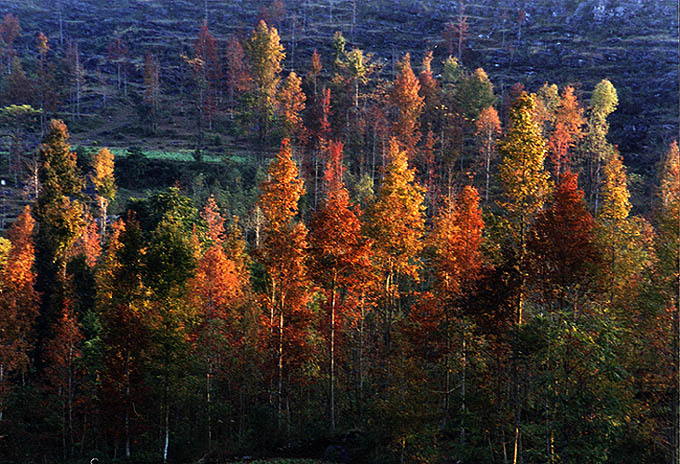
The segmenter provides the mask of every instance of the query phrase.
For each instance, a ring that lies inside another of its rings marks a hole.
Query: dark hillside
[[[609,78],[619,91],[620,107],[612,117],[611,139],[622,151],[626,160],[635,170],[648,174],[669,139],[677,133],[678,55],[677,4],[670,0],[591,0],[579,1],[547,0],[534,2],[480,0],[467,3],[465,13],[469,19],[469,35],[463,55],[463,63],[469,68],[484,67],[500,94],[515,82],[523,82],[528,89],[535,90],[545,81],[558,84],[579,83],[587,93],[600,79]],[[87,71],[116,72],[106,61],[106,48],[112,36],[120,37],[129,45],[133,68],[133,81],[140,82],[143,56],[148,49],[160,55],[163,68],[162,86],[169,94],[178,91],[172,80],[183,76],[179,53],[189,53],[207,8],[209,27],[222,46],[228,35],[247,36],[261,11],[271,2],[247,0],[225,2],[167,0],[159,1],[56,1],[62,13],[55,14],[54,2],[27,0],[23,1],[0,1],[0,11],[14,13],[20,17],[25,34],[19,39],[25,51],[32,47],[35,31],[43,30],[54,44],[60,41],[60,25],[63,38],[75,40],[84,52],[83,63]],[[417,58],[427,49],[435,50],[435,71],[446,54],[441,39],[444,25],[458,16],[458,3],[433,0],[356,2],[356,25],[352,26],[353,2],[346,0],[306,0],[286,3],[284,16],[275,21],[287,50],[286,68],[299,70],[306,67],[312,50],[316,48],[329,56],[332,33],[342,30],[350,46],[362,48],[384,63],[383,75],[392,78],[392,63],[407,51]],[[116,144],[116,133],[95,133],[100,142]],[[520,25],[518,13],[523,7],[527,13]]]

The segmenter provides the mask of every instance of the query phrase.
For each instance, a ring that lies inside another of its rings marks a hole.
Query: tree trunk
[[[329,352],[330,364],[329,368],[330,376],[330,431],[332,435],[335,431],[335,399],[334,380],[335,358],[335,315],[336,293],[336,286],[337,270],[334,270],[332,282],[331,295],[330,327],[330,343]]]
[[[163,463],[167,463],[167,459],[169,444],[169,406],[168,402],[169,392],[168,393],[169,388],[167,376],[166,372],[165,391],[164,395],[165,397],[164,434],[163,462]]]
[[[209,359],[208,361],[208,369],[206,373],[206,392],[207,414],[207,429],[208,451],[210,451],[212,447],[212,427],[211,394],[211,385],[212,363]]]
[[[277,409],[278,415],[277,420],[280,428],[280,423],[282,411],[283,370],[284,359],[283,346],[283,339],[284,317],[283,310],[285,301],[282,295],[279,311],[278,336],[278,369],[277,392]]]

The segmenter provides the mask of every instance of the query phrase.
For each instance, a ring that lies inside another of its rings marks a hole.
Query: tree
[[[255,104],[254,111],[256,112],[254,118],[258,127],[260,141],[263,142],[268,135],[273,115],[276,92],[280,79],[279,75],[282,69],[281,63],[285,56],[284,48],[281,46],[278,32],[275,27],[268,27],[264,21],[260,21],[247,42],[245,49],[253,82],[253,88]]]
[[[75,456],[75,436],[74,427],[75,421],[74,414],[78,402],[84,374],[79,361],[82,356],[82,346],[83,336],[81,332],[75,315],[70,307],[70,301],[66,299],[59,318],[52,329],[53,336],[46,345],[46,356],[47,360],[46,375],[50,391],[58,398],[61,408],[60,414],[61,437],[64,459]]]
[[[226,47],[226,69],[227,87],[229,91],[230,114],[233,119],[233,110],[235,103],[235,97],[237,93],[244,93],[250,89],[251,82],[251,78],[244,60],[244,51],[241,42],[238,38],[231,36],[227,42]]]
[[[501,133],[500,121],[497,112],[493,106],[489,106],[483,110],[475,121],[476,135],[480,152],[483,158],[486,179],[485,184],[484,195],[485,203],[488,204],[489,198],[490,171],[492,159],[497,156],[497,140]]]
[[[277,392],[277,409],[279,426],[281,423],[284,401],[289,402],[288,393],[284,386],[284,382],[293,367],[299,362],[304,352],[304,335],[309,317],[306,306],[308,298],[307,289],[309,285],[306,265],[307,253],[307,228],[296,220],[298,213],[298,203],[304,192],[303,182],[298,177],[298,170],[292,158],[292,153],[288,139],[284,139],[276,158],[269,166],[269,179],[261,185],[258,203],[264,218],[264,239],[258,252],[258,259],[267,273],[267,293],[264,297],[270,316],[262,322],[269,333],[268,345],[275,353]]]
[[[117,87],[119,91],[124,88],[125,95],[127,93],[127,80],[125,72],[127,65],[128,55],[129,51],[127,46],[120,37],[115,37],[110,41],[108,48],[108,58],[116,67]]]
[[[422,70],[418,77],[420,85],[420,94],[423,98],[424,106],[421,119],[423,127],[435,132],[439,121],[439,112],[441,108],[442,92],[438,81],[434,76],[431,68],[431,64],[433,57],[432,51],[427,51],[423,57]]]
[[[36,205],[36,217],[40,226],[39,230],[38,239],[40,246],[50,248],[50,255],[45,262],[53,262],[58,261],[65,268],[65,260],[66,252],[77,236],[82,223],[82,207],[78,198],[81,192],[82,182],[76,162],[76,154],[70,150],[68,142],[69,136],[66,125],[61,120],[51,120],[48,132],[39,148],[39,157],[41,164],[39,175],[41,188]]]
[[[499,148],[502,158],[499,168],[500,177],[505,191],[505,199],[502,204],[511,217],[522,246],[525,244],[524,240],[528,227],[534,216],[542,207],[550,190],[549,177],[544,168],[546,153],[545,142],[540,134],[540,129],[534,118],[534,112],[536,103],[535,96],[522,93],[520,97],[513,103],[510,114],[511,126],[504,139],[499,142]]]
[[[39,55],[37,72],[38,90],[39,94],[38,97],[39,109],[41,110],[40,121],[41,135],[44,135],[47,125],[47,111],[55,111],[57,103],[55,75],[54,65],[48,61],[47,55],[50,49],[47,38],[41,31],[36,38],[36,47]]]
[[[72,121],[80,117],[81,103],[82,89],[84,81],[84,69],[80,61],[80,53],[77,43],[69,42],[65,57],[65,65],[68,77],[71,105],[72,105],[71,116]]]
[[[607,160],[603,170],[604,176],[600,191],[601,207],[597,216],[598,222],[598,239],[604,255],[604,265],[602,275],[606,301],[613,308],[625,310],[632,301],[640,282],[641,272],[651,264],[653,253],[651,239],[652,233],[651,226],[642,218],[629,216],[632,208],[626,172],[621,155],[615,149]]]
[[[216,40],[209,30],[205,20],[194,44],[194,60],[198,63],[194,68],[194,73],[200,73],[196,80],[199,92],[198,97],[199,113],[200,117],[206,118],[211,129],[218,97],[219,82],[222,76],[221,63],[220,63],[218,46]]]
[[[482,267],[481,247],[484,224],[477,190],[471,186],[464,186],[455,202],[449,198],[445,206],[434,220],[433,229],[427,241],[432,254],[430,264],[434,273],[435,312],[429,316],[440,323],[444,338],[442,353],[444,360],[443,371],[445,372],[443,417],[445,422],[449,415],[451,384],[451,356],[454,352],[452,345],[452,330],[457,317],[461,328],[461,351],[465,360],[466,341],[465,326],[460,306],[465,291],[470,289],[478,278]],[[465,391],[465,364],[461,368],[463,372],[461,391],[461,442],[465,442],[465,424],[464,420],[466,404]]]
[[[39,295],[35,289],[35,273],[33,267],[35,259],[35,252],[32,239],[35,222],[32,217],[30,207],[26,206],[8,232],[9,241],[9,249],[0,261],[0,312],[3,316],[0,320],[0,420],[5,410],[5,399],[11,390],[12,376],[19,371],[24,376],[30,364],[29,353],[33,346],[32,334],[34,322],[38,314],[39,304]]]
[[[16,53],[13,47],[15,39],[20,36],[22,28],[19,24],[18,18],[11,13],[7,13],[3,18],[3,22],[0,25],[0,37],[2,38],[3,50],[2,50],[7,59],[7,73],[11,75],[13,67],[13,63]]]
[[[96,153],[92,159],[92,171],[90,178],[95,187],[96,197],[101,214],[101,221],[100,228],[102,241],[106,231],[108,205],[115,199],[117,191],[114,174],[114,155],[106,148],[102,148]]]
[[[353,88],[353,105],[355,112],[358,112],[359,102],[359,85],[365,85],[368,81],[368,77],[373,70],[373,66],[370,62],[371,58],[371,54],[365,54],[362,50],[354,48],[344,56],[347,61],[343,62],[343,66],[349,77],[349,81]]]
[[[407,154],[396,139],[391,138],[389,148],[389,164],[375,202],[370,206],[366,226],[368,236],[374,240],[374,249],[373,258],[380,280],[383,317],[384,357],[388,360],[391,350],[391,335],[393,322],[401,307],[401,299],[407,279],[419,281],[420,255],[423,248],[424,220],[423,189],[415,181],[415,170],[409,167]]]
[[[394,83],[390,96],[391,101],[395,108],[397,113],[396,120],[393,126],[393,133],[397,140],[403,145],[410,160],[415,152],[415,147],[420,139],[421,135],[419,131],[420,125],[419,119],[422,113],[424,106],[424,98],[419,94],[420,88],[420,83],[414,74],[410,64],[410,55],[407,53],[399,64],[399,73]]]
[[[518,339],[519,330],[523,323],[524,309],[527,293],[526,284],[528,276],[527,259],[527,234],[535,216],[541,209],[550,191],[549,175],[544,168],[544,162],[546,155],[545,142],[541,135],[541,131],[534,117],[536,105],[535,96],[523,92],[510,109],[511,126],[505,137],[499,144],[499,150],[502,156],[499,172],[504,189],[505,198],[502,205],[509,215],[510,225],[509,235],[512,244],[520,280],[515,307],[515,340],[513,344],[513,393],[514,413],[513,464],[519,460],[521,407],[519,398]]]
[[[680,152],[677,141],[673,141],[663,160],[659,190],[661,205],[659,220],[658,233],[656,239],[656,251],[658,258],[656,277],[663,296],[666,308],[672,308],[672,327],[670,331],[672,351],[672,388],[671,407],[673,434],[671,439],[673,462],[678,462],[680,450],[680,229]],[[658,352],[654,352],[654,359],[658,362]]]
[[[32,82],[29,80],[24,71],[21,62],[18,57],[14,57],[11,71],[7,77],[5,83],[5,88],[2,95],[5,104],[10,105],[27,105],[34,104],[35,96]]]
[[[197,347],[205,363],[208,449],[210,450],[213,438],[212,409],[214,376],[220,378],[220,371],[233,355],[232,349],[237,345],[241,336],[238,331],[241,314],[237,311],[238,305],[244,298],[245,282],[235,261],[229,257],[225,248],[225,238],[224,221],[219,213],[215,199],[211,195],[201,215],[208,225],[207,234],[207,241],[198,260],[196,272],[189,283],[191,299],[198,311],[198,322],[195,332]]]
[[[477,119],[483,109],[493,105],[496,99],[493,93],[493,86],[486,73],[482,68],[477,68],[474,72],[463,76],[455,90],[454,100],[462,115],[466,121],[471,122]]]
[[[185,379],[184,371],[189,360],[191,328],[196,322],[195,308],[188,304],[189,282],[195,271],[198,251],[195,242],[187,232],[186,218],[172,210],[164,212],[162,210],[154,212],[162,218],[151,232],[145,257],[143,278],[147,287],[151,290],[151,308],[150,323],[151,335],[155,343],[151,344],[152,368],[159,382],[155,385],[162,413],[162,424],[161,428],[163,463],[167,462],[170,445],[170,414],[176,400],[174,393],[182,387],[181,381]]]
[[[143,416],[135,413],[134,404],[144,404],[146,387],[143,377],[148,368],[151,333],[149,315],[149,291],[143,281],[146,244],[139,223],[132,217],[125,222],[120,219],[113,224],[106,251],[101,265],[97,270],[97,308],[103,323],[104,361],[105,365],[102,382],[103,408],[109,418],[108,424],[116,442],[122,438],[125,457],[129,459],[132,455],[132,440],[136,433],[136,424],[143,423]]]
[[[150,110],[151,126],[151,132],[154,133],[157,131],[158,117],[158,113],[160,101],[160,62],[150,53],[146,53],[144,60],[144,101],[148,106]]]
[[[456,53],[456,57],[460,61],[462,58],[463,45],[467,37],[469,28],[468,19],[464,12],[466,3],[462,2],[459,5],[459,13],[455,21],[450,21],[446,24],[442,33],[442,38],[447,50],[447,55],[452,56]]]
[[[310,69],[307,74],[313,82],[314,96],[318,95],[317,94],[317,82],[320,75],[323,69],[320,55],[315,48],[312,54],[310,66]]]
[[[350,207],[349,194],[343,182],[342,143],[337,141],[330,143],[325,175],[327,194],[321,208],[316,214],[311,224],[310,247],[313,258],[313,272],[319,285],[324,289],[326,310],[329,322],[329,395],[330,431],[334,434],[336,421],[335,396],[335,373],[337,342],[337,328],[345,327],[346,321],[354,317],[353,312],[357,309],[352,307],[355,299],[360,296],[361,286],[366,279],[366,271],[370,268],[369,256],[370,242],[361,236],[361,225],[357,212]]]
[[[559,181],[561,175],[564,170],[569,171],[571,164],[571,157],[569,151],[582,136],[581,127],[585,121],[583,117],[583,110],[579,107],[578,102],[575,96],[573,87],[568,86],[563,89],[562,95],[555,113],[555,128],[548,140],[548,149],[552,158],[556,177]]]
[[[291,72],[288,76],[278,93],[278,111],[281,117],[283,124],[283,134],[285,138],[289,138],[294,140],[303,136],[304,128],[301,116],[302,112],[305,108],[306,97],[301,88],[301,80],[295,72]]]
[[[590,110],[587,122],[587,132],[584,138],[582,149],[587,164],[588,174],[589,197],[595,212],[599,211],[599,191],[601,179],[601,171],[602,163],[608,159],[612,151],[612,147],[607,140],[609,126],[607,119],[610,114],[615,111],[618,105],[618,98],[616,90],[609,80],[605,79],[596,85],[590,100]]]
[[[601,254],[598,248],[595,233],[595,222],[586,205],[583,191],[578,188],[577,175],[567,168],[553,193],[552,200],[548,207],[539,212],[530,236],[528,245],[531,255],[533,280],[536,288],[540,289],[545,307],[552,311],[563,311],[572,310],[574,317],[578,317],[584,294],[593,291],[592,280],[601,260]]]

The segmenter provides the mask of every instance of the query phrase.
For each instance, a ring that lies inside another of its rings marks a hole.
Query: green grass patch
[[[193,150],[180,150],[174,151],[152,150],[142,150],[146,158],[151,159],[159,159],[172,161],[191,162],[195,161]],[[217,155],[204,153],[202,157],[202,162],[215,163],[219,163],[226,159],[239,163],[245,162],[245,157],[237,155]],[[113,153],[115,157],[125,158],[129,155],[128,148],[113,147],[106,147]],[[83,147],[91,151],[95,151],[100,147],[87,146]]]

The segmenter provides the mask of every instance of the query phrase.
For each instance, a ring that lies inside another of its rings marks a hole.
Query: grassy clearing
[[[174,161],[191,162],[195,161],[193,150],[180,150],[174,151],[152,150],[142,150],[146,158],[153,159],[158,159]],[[226,159],[230,159],[236,162],[243,162],[244,160],[243,156],[223,155],[219,156],[207,154],[202,155],[202,162],[215,163],[219,163]],[[116,157],[125,158],[129,155],[128,148],[113,147],[107,147],[114,155]],[[83,147],[89,150],[96,150],[100,147],[87,146]]]

